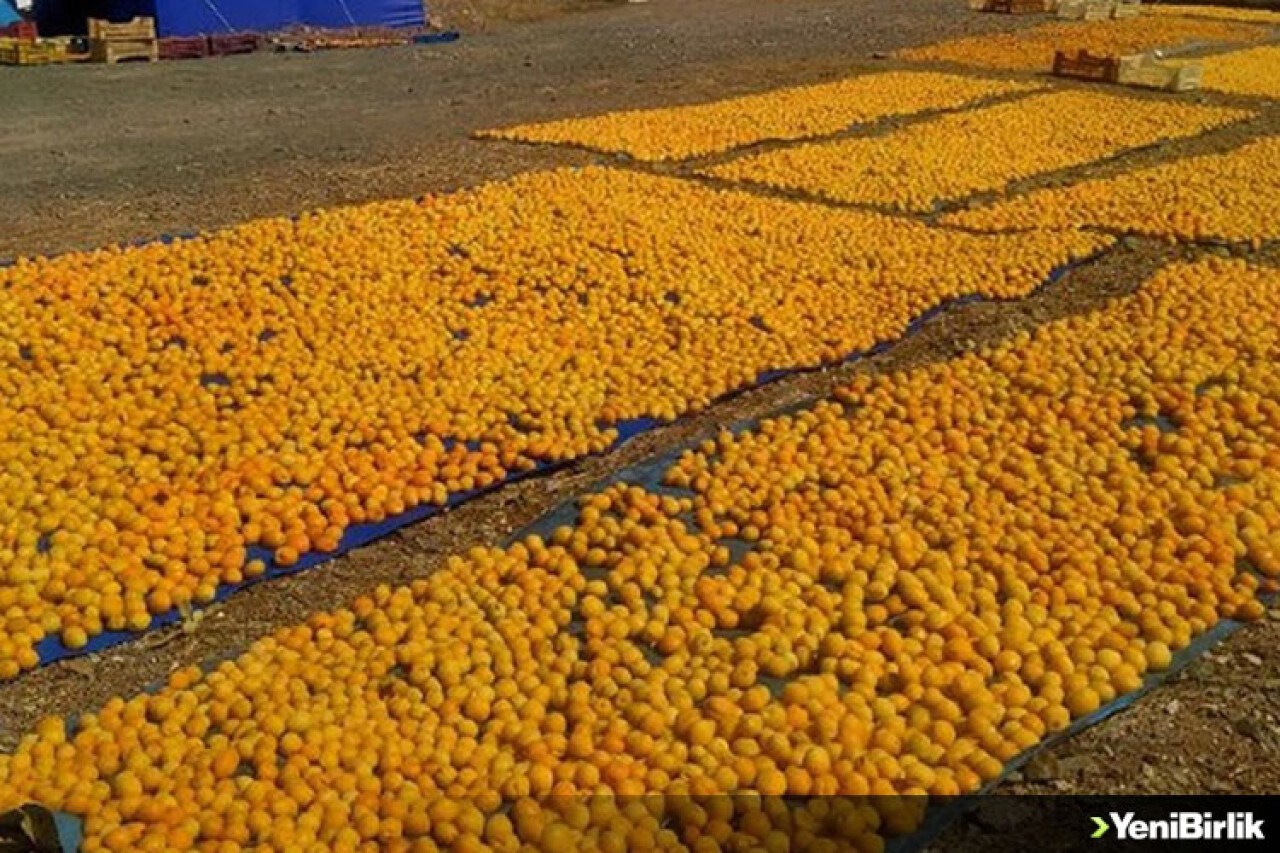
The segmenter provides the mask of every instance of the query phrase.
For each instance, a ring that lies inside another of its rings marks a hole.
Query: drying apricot
[[[1280,97],[1280,46],[1265,46],[1251,49],[1198,58],[1194,61],[1203,68],[1203,88],[1232,94],[1274,99]],[[1280,13],[1271,13],[1279,22]]]
[[[705,155],[767,140],[792,140],[834,133],[855,124],[938,109],[956,108],[990,97],[1042,88],[1041,84],[985,80],[927,71],[893,71],[859,76],[829,83],[783,89],[702,104],[618,112],[592,117],[568,119],[482,132],[479,137],[530,142],[571,144],[602,151],[624,153],[641,160],[658,161]]]
[[[673,419],[755,379],[766,368],[817,366],[900,335],[914,317],[964,293],[1008,297],[1027,294],[1056,266],[1111,243],[1095,235],[973,236],[892,219],[719,191],[678,180],[596,168],[534,174],[443,197],[382,203],[263,221],[177,243],[22,260],[0,271],[0,309],[7,327],[0,345],[0,425],[6,437],[0,452],[0,678],[37,665],[34,647],[52,634],[77,647],[104,630],[145,630],[154,614],[211,601],[220,587],[265,574],[264,550],[278,567],[294,566],[308,552],[334,550],[352,524],[375,522],[499,482],[509,474],[607,449],[625,418]]]
[[[1039,95],[976,110],[952,114],[882,135],[814,143],[756,154],[708,169],[708,175],[804,192],[827,199],[885,206],[902,211],[929,212],[938,202],[1003,189],[1016,180],[1085,163],[1162,140],[1188,136],[1254,115],[1244,110],[1171,103],[1089,92],[1068,91]]]
[[[904,59],[953,62],[997,69],[1047,71],[1052,67],[1055,51],[1074,52],[1084,50],[1096,56],[1124,56],[1191,43],[1243,43],[1265,40],[1270,35],[1267,27],[1233,21],[1205,20],[1188,17],[1142,17],[1113,20],[1046,23],[1028,30],[963,37],[935,44],[901,50],[896,54]]]
[[[1012,758],[1128,691],[1225,616],[1256,616],[1260,583],[1248,556],[1267,554],[1280,529],[1280,269],[1216,259],[1170,265],[1129,298],[948,361],[851,379],[829,401],[706,441],[668,466],[660,490],[619,482],[581,500],[574,524],[452,557],[431,577],[374,593],[263,639],[205,673],[181,669],[156,694],[114,699],[70,725],[49,717],[0,760],[0,810],[33,799],[84,816],[85,851],[170,849],[179,842],[201,850],[520,849],[705,849],[807,840],[816,849],[882,850],[885,838],[918,827],[926,797],[969,792],[998,777]]]
[[[1219,240],[1257,244],[1280,237],[1280,175],[1274,165],[1280,157],[1280,138],[1264,138],[1229,151],[1186,158],[1104,178],[1083,181],[1063,187],[1047,189],[945,216],[944,223],[991,231],[1005,231],[1059,227],[1094,227],[1190,241]]]

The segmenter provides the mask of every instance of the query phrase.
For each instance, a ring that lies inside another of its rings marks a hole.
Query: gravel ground
[[[7,120],[0,128],[0,256],[50,252],[229,224],[254,216],[291,213],[317,206],[446,190],[546,165],[600,160],[572,151],[469,141],[470,132],[484,127],[627,107],[681,103],[843,76],[874,61],[871,54],[970,32],[1010,29],[1036,22],[1024,17],[966,14],[956,0],[657,0],[640,6],[556,1],[554,8],[588,6],[587,11],[512,25],[496,22],[529,6],[500,0],[448,1],[439,9],[468,29],[457,45],[245,57],[147,66],[0,69],[0,100]],[[735,422],[828,390],[853,370],[886,370],[941,358],[1068,314],[1098,307],[1174,256],[1226,249],[1183,249],[1131,238],[1106,257],[1019,303],[969,305],[938,317],[915,336],[865,364],[793,377],[744,395],[558,475],[513,486],[297,577],[257,586],[189,623],[103,654],[46,668],[0,687],[0,747],[9,746],[43,714],[88,711],[115,694],[134,692],[176,667],[233,653],[252,640],[319,609],[339,606],[379,583],[398,583],[429,574],[446,555],[473,543],[497,541],[610,472]],[[1109,721],[1058,747],[1001,791],[1032,793],[1280,792],[1280,617],[1242,630],[1180,677]],[[1132,162],[1175,156],[1280,128],[1276,109],[1255,123],[1209,139],[1139,153]],[[948,849],[977,849],[961,823],[939,843]],[[1275,246],[1254,257],[1280,264]]]
[[[686,102],[844,76],[873,53],[965,33],[1027,26],[1026,17],[958,14],[954,0],[655,0],[643,5],[611,4],[574,15],[468,33],[456,44],[297,54],[266,54],[148,65],[4,68],[0,76],[0,163],[0,257],[94,246],[112,241],[227,225],[255,216],[290,213],[310,207],[451,189],[534,167],[583,159],[568,152],[481,144],[467,139],[474,130],[498,125],[627,107]]]

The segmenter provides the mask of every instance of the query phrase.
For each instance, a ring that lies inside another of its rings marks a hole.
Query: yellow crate
[[[65,57],[65,53],[56,46],[40,42],[5,38],[0,40],[0,65],[8,65],[29,66],[49,64],[62,61]]]

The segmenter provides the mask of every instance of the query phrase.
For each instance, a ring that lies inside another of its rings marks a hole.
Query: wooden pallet
[[[159,59],[158,39],[145,39],[121,40],[90,39],[90,50],[92,61],[96,63],[116,64],[123,61],[140,61],[153,62]]]
[[[1055,76],[1099,82],[1116,82],[1118,78],[1119,61],[1113,57],[1092,55],[1085,50],[1081,50],[1073,57],[1062,51],[1056,51],[1051,73]]]
[[[156,38],[155,18],[149,17],[136,17],[126,22],[112,22],[107,20],[92,18],[88,19],[88,36],[91,41],[99,40],[116,41],[136,41]]]

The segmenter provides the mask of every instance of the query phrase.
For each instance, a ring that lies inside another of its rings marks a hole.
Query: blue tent
[[[14,7],[6,0],[0,0],[0,26],[7,26],[21,20],[21,18]]]
[[[36,11],[41,31],[51,34],[84,33],[86,17],[96,17],[122,21],[140,15],[155,17],[160,36],[185,36],[244,31],[271,31],[298,24],[326,27],[377,26],[398,27],[423,26],[425,19],[423,0],[78,0],[37,0]]]
[[[381,26],[396,27],[422,26],[424,22],[423,0],[151,0],[161,35],[187,35],[248,30],[265,31],[278,29],[294,24],[305,24],[321,27]]]

